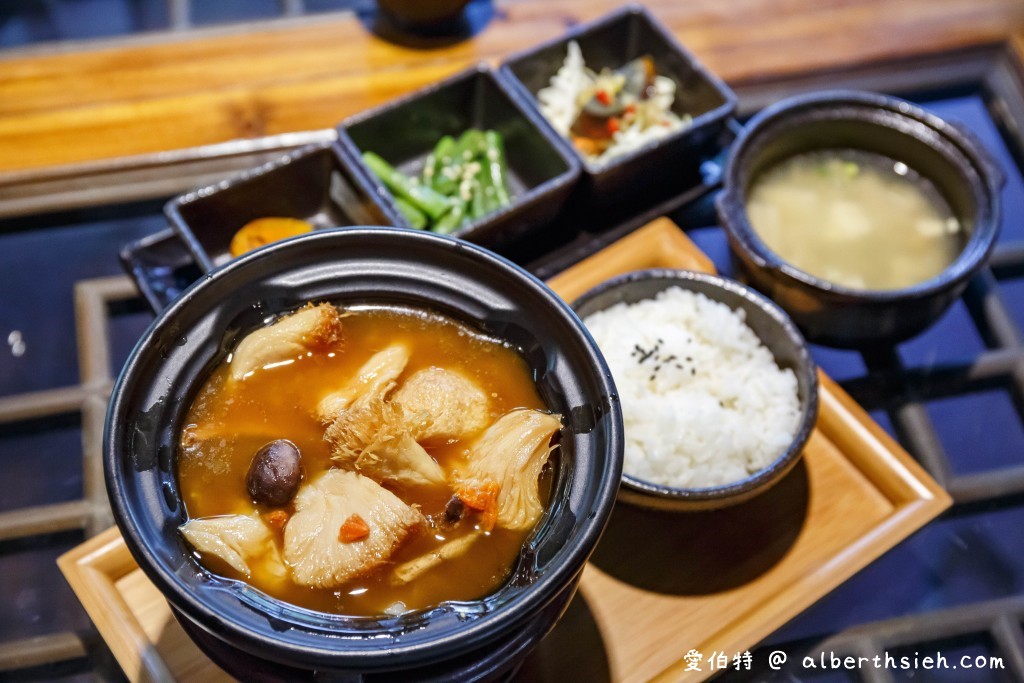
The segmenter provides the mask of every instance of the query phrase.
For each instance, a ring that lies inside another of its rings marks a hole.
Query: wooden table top
[[[14,52],[0,59],[0,172],[47,167],[219,143],[235,139],[328,128],[348,115],[445,76],[481,60],[493,60],[562,33],[568,26],[602,15],[622,3],[609,0],[496,0],[495,18],[477,38],[435,51],[400,48],[374,37],[355,17],[345,14],[322,15],[246,31],[223,29],[185,36],[164,35],[70,50]],[[799,73],[828,71],[844,67],[1007,40],[1024,32],[1024,2],[1019,0],[648,0],[647,4],[705,64],[733,85]]]

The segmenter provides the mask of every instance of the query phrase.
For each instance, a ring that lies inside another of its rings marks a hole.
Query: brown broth
[[[189,518],[229,514],[269,513],[271,509],[254,504],[245,488],[245,476],[254,452],[270,440],[286,437],[301,449],[305,482],[332,467],[329,445],[324,439],[324,428],[313,415],[319,398],[341,387],[370,356],[396,342],[406,342],[413,353],[400,381],[418,370],[436,365],[456,370],[473,379],[490,396],[491,422],[514,408],[547,409],[536,390],[530,368],[517,351],[444,317],[405,309],[367,307],[348,310],[343,322],[344,343],[331,352],[310,353],[292,363],[262,370],[227,390],[228,362],[217,368],[203,385],[188,412],[179,446],[178,481]],[[391,567],[440,547],[445,542],[473,532],[473,520],[466,518],[452,529],[430,528],[403,545],[383,569],[335,589],[309,589],[255,568],[248,580],[218,558],[197,553],[201,563],[216,574],[246,581],[275,598],[314,610],[352,615],[378,615],[399,600],[409,609],[426,608],[447,600],[474,600],[493,592],[505,581],[528,533],[494,530],[478,539],[466,554],[424,574],[405,587],[390,586]],[[429,519],[442,519],[450,491],[418,496],[395,488],[395,493],[409,504],[417,504]],[[472,438],[427,449],[448,474],[457,467]],[[548,499],[550,485],[549,467],[541,481],[542,499]]]

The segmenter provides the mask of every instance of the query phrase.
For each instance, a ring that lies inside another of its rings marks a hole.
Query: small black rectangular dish
[[[491,248],[506,244],[530,230],[545,226],[557,215],[568,198],[580,171],[576,158],[560,143],[534,110],[518,100],[484,63],[439,83],[425,88],[375,109],[352,116],[338,126],[339,144],[345,157],[355,170],[353,174],[368,195],[373,196],[391,213],[399,213],[391,193],[362,161],[362,152],[374,152],[395,168],[410,176],[419,175],[428,156],[443,135],[457,137],[470,128],[496,131],[503,137],[511,203],[465,225],[453,234],[463,239]],[[412,227],[403,217],[397,225]]]
[[[336,144],[328,142],[308,145],[261,166],[251,169],[214,185],[194,190],[169,201],[165,208],[165,214],[201,269],[208,271],[230,259],[229,246],[234,234],[247,223],[258,218],[277,217],[302,219],[311,224],[313,229],[357,225],[395,225],[399,219],[390,213],[388,207],[370,199],[360,184],[353,182],[352,173],[342,162]]]
[[[579,45],[587,69],[598,72],[605,68],[616,69],[639,57],[651,55],[658,74],[671,78],[677,85],[672,109],[677,115],[693,117],[690,126],[602,164],[590,161],[579,152],[572,143],[555,131],[537,109],[538,116],[560,145],[580,161],[585,177],[585,201],[606,206],[629,200],[637,193],[657,193],[656,189],[643,186],[670,185],[680,174],[680,167],[694,163],[705,155],[735,110],[737,101],[733,92],[675,39],[673,35],[642,6],[631,5],[588,24],[580,25],[558,38],[508,58],[500,68],[500,77],[508,86],[537,108],[537,93],[548,85],[565,61],[570,41]]]

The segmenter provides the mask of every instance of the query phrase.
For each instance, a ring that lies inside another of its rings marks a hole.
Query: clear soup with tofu
[[[965,232],[936,186],[903,163],[877,154],[855,150],[823,150],[796,155],[767,170],[754,182],[747,200],[747,212],[751,225],[769,248],[801,270],[831,282],[851,288],[881,290],[906,288],[937,276],[958,256],[964,244]]]
[[[507,579],[525,540],[543,513],[550,492],[550,463],[562,421],[548,411],[536,390],[531,369],[516,350],[443,316],[411,309],[364,306],[349,308],[320,304],[307,306],[245,337],[202,386],[187,414],[179,445],[178,479],[188,518],[180,532],[209,571],[247,582],[274,597],[313,610],[351,615],[395,614],[437,605],[445,600],[475,600],[496,590]]]

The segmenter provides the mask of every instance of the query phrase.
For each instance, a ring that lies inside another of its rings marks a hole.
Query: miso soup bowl
[[[730,152],[724,175],[724,188],[716,205],[732,251],[748,281],[783,307],[810,341],[846,348],[893,344],[916,335],[935,322],[964,291],[971,277],[984,265],[996,241],[1000,220],[999,191],[1005,178],[974,135],[903,100],[878,94],[858,91],[831,91],[790,98],[765,109],[750,121]],[[751,224],[746,211],[747,196],[764,171],[790,157],[812,150],[854,149],[873,152],[901,162],[935,184],[968,235],[958,256],[940,275],[907,288],[888,290],[853,289],[816,277],[783,260],[763,242]]]
[[[241,680],[325,680],[341,674],[348,680],[479,680],[506,676],[553,626],[572,597],[581,572],[610,515],[620,480],[623,444],[621,415],[609,372],[597,348],[573,312],[542,283],[518,267],[488,251],[453,238],[394,228],[352,228],[320,231],[266,246],[211,272],[165,309],[145,332],[117,380],[110,403],[104,438],[105,478],[115,519],[136,561],[169,602],[187,632],[212,659]],[[244,583],[217,576],[200,566],[176,529],[187,519],[176,475],[177,444],[184,416],[203,381],[237,341],[278,313],[294,309],[309,301],[397,304],[427,308],[451,316],[518,347],[533,370],[540,393],[550,407],[564,416],[551,503],[523,548],[507,582],[493,594],[475,601],[453,602],[396,617],[350,617],[307,610],[279,601]]]

